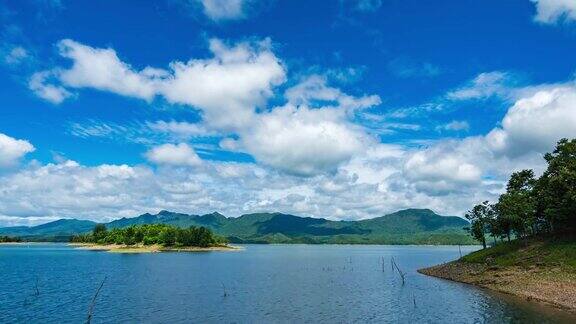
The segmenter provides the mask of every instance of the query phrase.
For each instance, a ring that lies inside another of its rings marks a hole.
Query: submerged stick
[[[107,278],[108,277],[105,277],[98,288],[93,298],[89,307],[86,324],[90,324],[91,320],[93,316],[93,312],[96,302],[98,296]]]
[[[38,285],[39,279],[40,278],[36,277],[35,286],[35,295],[38,296],[40,295],[38,294],[40,294]]]
[[[401,271],[396,263],[392,257],[392,262],[393,268],[395,267],[401,277],[402,281],[403,286],[405,283],[405,273]]]
[[[227,297],[228,296],[226,288],[223,282],[221,282],[221,283],[223,290],[223,297]]]

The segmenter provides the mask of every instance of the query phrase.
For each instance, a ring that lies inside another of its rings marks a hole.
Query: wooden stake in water
[[[227,297],[228,296],[226,288],[223,282],[221,282],[221,283],[223,290],[223,297]]]
[[[93,316],[93,312],[96,302],[98,296],[107,278],[106,276],[103,281],[102,281],[93,298],[89,307],[87,319],[86,324],[90,324],[91,320]]]

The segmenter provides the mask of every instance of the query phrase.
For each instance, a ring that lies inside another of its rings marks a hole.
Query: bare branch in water
[[[38,275],[36,278],[35,285],[35,295],[38,296],[39,296],[40,292],[39,293],[39,289],[38,285],[39,281]]]
[[[221,282],[221,283],[223,290],[223,297],[227,297],[228,295],[226,288],[223,282]]]
[[[89,307],[86,324],[90,324],[93,316],[93,312],[96,302],[98,296],[107,278],[108,277],[105,277],[98,288],[94,296]]]
[[[391,262],[392,262],[393,270],[394,268],[395,267],[401,277],[403,286],[405,283],[405,273],[400,270],[398,266],[394,260],[394,258],[392,258]]]

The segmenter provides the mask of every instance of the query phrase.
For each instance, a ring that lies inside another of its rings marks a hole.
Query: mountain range
[[[164,211],[154,215],[148,213],[132,218],[122,218],[105,224],[108,229],[121,228],[133,225],[162,223],[181,227],[202,226],[209,228],[219,235],[226,237],[231,243],[310,243],[363,244],[476,244],[463,228],[468,226],[468,222],[460,217],[452,216],[441,216],[428,209],[406,209],[387,215],[370,219],[355,221],[333,221],[321,218],[302,217],[279,213],[258,213],[246,214],[236,218],[228,217],[216,212],[203,215],[193,215]],[[68,241],[72,235],[90,232],[97,223],[88,220],[63,219],[32,227],[21,226],[0,228],[0,235],[17,236],[29,241]]]

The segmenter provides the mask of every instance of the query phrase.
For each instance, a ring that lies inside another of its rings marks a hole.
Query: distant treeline
[[[71,242],[78,243],[115,244],[133,245],[137,244],[152,245],[157,244],[165,246],[187,246],[208,247],[225,243],[223,239],[215,235],[208,229],[204,227],[197,227],[181,228],[164,224],[155,224],[135,225],[124,228],[115,228],[109,231],[104,224],[97,224],[92,233],[74,236],[71,238]]]
[[[2,236],[0,236],[0,243],[18,242],[22,242],[22,239],[18,237]]]
[[[465,216],[472,223],[468,229],[471,235],[486,247],[486,234],[491,235],[495,243],[497,238],[510,240],[511,237],[524,238],[531,236],[543,236],[572,235],[576,234],[576,140],[561,139],[552,153],[547,153],[544,157],[548,165],[546,170],[539,178],[535,177],[533,170],[523,170],[512,174],[507,185],[506,192],[500,196],[498,202],[492,204],[487,201],[475,206]]]

